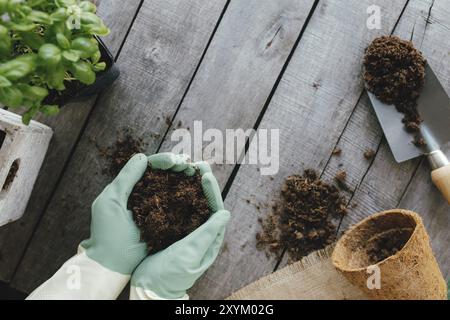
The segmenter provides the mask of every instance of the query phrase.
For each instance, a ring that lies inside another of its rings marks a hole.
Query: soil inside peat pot
[[[366,248],[369,262],[371,264],[376,264],[382,261],[395,254],[402,249],[411,236],[411,229],[405,228],[407,229],[395,229],[379,234],[373,238],[369,241]]]
[[[336,235],[336,228],[330,220],[334,217],[341,217],[347,213],[345,197],[341,196],[338,188],[320,180],[316,172],[307,169],[302,176],[294,175],[287,178],[281,190],[281,199],[273,208],[273,213],[261,222],[263,231],[256,235],[258,249],[266,249],[268,254],[273,253],[279,256],[286,249],[292,261],[297,261],[312,252],[321,249],[334,242]]]
[[[416,227],[416,223],[412,217],[389,212],[388,214],[376,216],[364,223],[357,226],[353,229],[341,239],[343,245],[340,246],[342,251],[340,260],[345,262],[345,269],[353,269],[364,268],[379,263],[396,254],[402,250],[412,236]]]
[[[200,173],[196,172],[193,176],[187,176],[183,173],[179,173],[168,171],[152,170],[150,165],[146,171],[143,177],[135,186],[129,198],[128,204],[128,208],[132,211],[134,220],[141,232],[141,237],[143,241],[147,243],[149,253],[154,253],[163,250],[192,232],[208,220],[211,214],[207,200],[203,192]]]
[[[383,103],[395,105],[398,111],[404,114],[403,121],[408,132],[417,132],[419,131],[422,120],[417,110],[417,100],[420,96],[420,92],[424,84],[425,74],[425,70],[427,62],[420,51],[415,48],[412,42],[403,40],[395,36],[383,36],[375,39],[366,50],[364,58],[364,78],[368,91],[372,92]]]

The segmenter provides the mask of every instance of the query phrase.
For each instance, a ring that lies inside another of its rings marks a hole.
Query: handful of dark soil
[[[293,261],[297,261],[312,252],[325,247],[333,242],[336,236],[336,228],[331,222],[331,217],[344,215],[347,211],[345,198],[341,196],[337,188],[320,180],[315,172],[311,170],[306,170],[303,176],[295,175],[287,178],[282,188],[280,203],[274,207],[274,212],[262,222],[263,231],[257,234],[257,247],[261,249],[266,248],[273,253],[280,254],[285,248]]]
[[[415,48],[412,42],[403,40],[395,36],[383,36],[374,40],[366,50],[364,60],[364,77],[368,90],[374,94],[383,103],[395,105],[398,111],[403,113],[405,116],[403,120],[408,131],[412,132],[419,131],[419,127],[422,120],[417,110],[417,100],[424,84],[426,61],[420,51]]]
[[[143,177],[135,186],[129,198],[128,204],[128,208],[132,211],[134,220],[141,231],[142,240],[148,244],[148,253],[155,253],[164,249],[177,241],[182,239],[207,221],[211,214],[207,200],[203,192],[201,181],[201,176],[198,171],[194,176],[187,176],[183,173],[178,173],[169,171],[153,170],[149,165]]]

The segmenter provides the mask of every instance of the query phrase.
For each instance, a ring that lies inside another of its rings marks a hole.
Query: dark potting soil
[[[376,154],[376,153],[373,149],[369,149],[365,151],[364,154],[364,158],[368,160],[372,159]]]
[[[347,213],[345,197],[341,196],[336,187],[320,180],[314,170],[306,170],[302,176],[298,175],[291,176],[286,179],[281,191],[281,199],[274,207],[274,212],[265,219],[260,221],[263,230],[256,235],[258,250],[266,249],[269,253],[273,253],[279,256],[285,248],[292,260],[297,261],[315,250],[322,249],[334,242],[336,235],[336,229],[330,220],[334,216],[341,216]]]
[[[417,100],[420,96],[420,92],[424,84],[425,74],[425,69],[427,62],[420,51],[415,48],[412,42],[403,40],[395,36],[385,36],[375,39],[366,50],[364,60],[364,77],[368,90],[374,94],[379,100],[387,104],[394,104],[398,111],[403,113],[404,117],[403,121],[407,130],[411,132],[415,132],[419,131],[422,120],[417,110]]]
[[[412,229],[397,229],[383,234],[371,240],[368,244],[366,249],[370,264],[375,264],[382,261],[391,256],[394,255],[403,248],[411,236],[412,232]]]
[[[422,147],[427,145],[427,144],[424,138],[420,136],[416,136],[413,141],[414,142],[412,143],[418,147]]]
[[[54,89],[50,89],[48,96],[44,99],[43,103],[49,105],[57,105],[61,107],[68,103],[70,99],[83,89],[88,86],[76,80],[69,81],[65,80],[64,83],[65,88],[62,92]]]
[[[335,176],[335,178],[334,178],[339,187],[344,190],[348,190],[349,189],[346,183],[347,173],[345,170],[340,170]]]
[[[19,161],[17,160],[13,162],[7,176],[4,184],[2,188],[2,191],[8,190],[17,175],[17,173],[19,169]]]
[[[336,147],[332,152],[332,156],[340,156],[342,153],[342,149],[338,147]]]
[[[135,222],[141,231],[141,239],[147,243],[149,253],[155,253],[166,248],[177,241],[182,239],[207,221],[211,214],[207,200],[203,192],[201,181],[201,176],[198,171],[194,176],[187,176],[183,173],[178,173],[169,171],[153,170],[149,166],[145,173],[143,178],[135,186],[129,199],[128,207],[133,213],[133,217]]]
[[[106,148],[99,148],[100,152],[103,156],[107,158],[108,164],[103,173],[113,177],[117,176],[117,175],[129,160],[133,156],[144,151],[145,144],[141,138],[135,138],[132,134],[130,130],[125,130],[120,133],[120,137],[114,142],[114,144]]]

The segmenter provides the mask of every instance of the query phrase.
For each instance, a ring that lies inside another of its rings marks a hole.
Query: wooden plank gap
[[[428,161],[426,158],[426,156],[423,156],[420,160],[417,165],[414,169],[410,178],[403,192],[400,197],[400,199],[397,204],[397,206],[398,208],[404,199],[419,169],[423,164],[424,166],[424,162]]]
[[[168,125],[166,130],[162,137],[155,153],[160,152],[161,148],[165,141],[175,119],[186,97],[187,93],[188,93],[195,78],[208,50],[220,24],[224,16],[229,5],[231,0],[227,0],[227,1],[221,13],[213,30],[204,50],[197,65],[182,97],[171,119],[170,120],[170,124]]]
[[[282,68],[280,73],[258,117],[253,127],[254,130],[257,130],[270,104],[278,86],[281,81],[288,66],[300,42],[311,19],[315,12],[317,7],[320,0],[315,0],[302,28],[298,37],[285,63]],[[232,172],[223,189],[222,194],[223,199],[225,199],[241,166],[240,164],[236,164]],[[244,150],[242,154],[245,155],[248,151],[250,145],[250,141],[251,140],[247,139]]]
[[[348,190],[350,196],[347,201],[347,207],[351,204],[353,198],[356,192],[364,180],[369,171],[372,166],[377,155],[380,149],[383,139],[382,137],[379,142],[374,156],[371,161],[362,178],[354,189]],[[345,126],[336,142],[335,149],[339,144],[346,131],[347,128],[353,116],[365,93],[366,89],[364,89],[361,93],[351,113],[346,122]],[[395,31],[397,27],[407,8],[408,4],[410,0],[407,0],[395,24],[392,29],[391,36]],[[274,269],[274,273],[280,265],[284,266],[283,262],[286,258],[287,248],[284,248],[282,253]],[[320,174],[320,179],[323,179],[323,177],[328,168],[329,164],[334,155],[331,153],[323,169]],[[344,216],[339,219],[339,221],[336,230],[336,236],[340,235],[339,234],[340,230]],[[412,180],[413,176],[411,176],[410,183]],[[419,166],[418,164],[416,171]],[[404,192],[406,193],[406,188]]]
[[[376,156],[380,150],[381,146],[382,146],[383,138],[382,138],[378,144],[378,146],[375,152],[375,155],[370,159],[370,163],[358,184],[354,190],[352,190],[351,195],[347,202],[347,206],[349,206],[352,202],[357,190],[358,190],[365,179],[370,170],[375,162]],[[345,217],[346,216],[342,216],[339,221],[339,223],[336,232],[336,236],[338,236],[339,235],[342,222]]]
[[[128,29],[125,34],[124,39],[119,47],[116,55],[113,59],[117,62],[118,59],[122,50],[131,31],[138,15],[143,4],[145,0],[140,0],[140,2],[132,19]]]

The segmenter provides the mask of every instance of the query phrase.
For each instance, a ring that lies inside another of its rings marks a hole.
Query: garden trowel
[[[450,163],[445,154],[441,151],[441,147],[445,146],[450,140],[450,99],[431,68],[428,65],[426,69],[425,84],[418,100],[418,110],[424,122],[420,126],[421,134],[426,144],[422,147],[417,147],[414,143],[414,134],[407,132],[402,121],[404,115],[396,110],[395,106],[385,104],[376,98],[372,93],[368,92],[368,94],[384,133],[395,159],[399,163],[412,159],[425,154],[429,160],[432,170],[432,180],[450,204]]]

